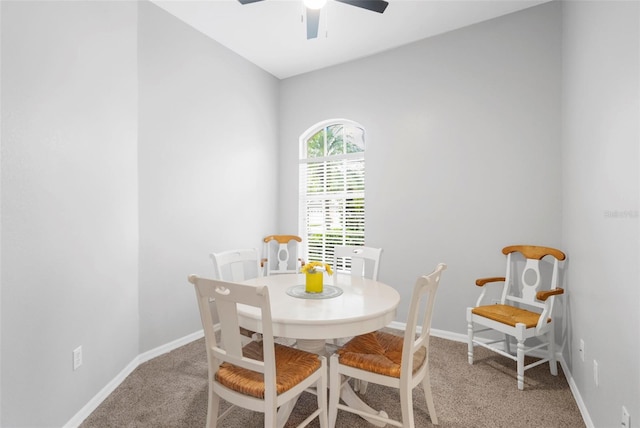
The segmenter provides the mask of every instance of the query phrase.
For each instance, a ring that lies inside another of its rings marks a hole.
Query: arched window
[[[363,127],[356,123],[348,120],[338,119],[323,122],[315,125],[300,137],[299,186],[299,215],[300,235],[306,248],[306,260],[333,263],[333,249],[335,245],[365,245],[365,133]]]

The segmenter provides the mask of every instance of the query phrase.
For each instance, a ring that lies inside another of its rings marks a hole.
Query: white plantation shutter
[[[302,229],[300,233],[307,249],[306,260],[333,263],[333,246],[338,245],[364,245],[365,207],[365,186],[364,131],[360,126],[346,122],[327,124],[302,141],[303,147],[300,161],[299,200],[300,204],[299,223]]]

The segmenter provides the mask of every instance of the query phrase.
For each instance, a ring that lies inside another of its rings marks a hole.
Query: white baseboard
[[[77,413],[65,424],[63,428],[76,428],[127,378],[139,365],[143,363],[203,337],[203,330],[200,330],[139,355],[136,357],[101,390]]]
[[[148,351],[138,356],[138,365],[164,354],[201,338],[205,335],[202,329],[193,333]]]
[[[431,336],[447,339],[453,341],[467,343],[467,334],[462,334],[441,330],[431,328]],[[398,321],[394,321],[388,325],[388,327],[404,331],[406,327],[406,323],[396,322]],[[417,333],[421,333],[421,327],[417,325]]]
[[[113,379],[101,390],[77,413],[65,424],[63,428],[76,428],[125,380],[128,375],[132,373],[139,364],[137,356]]]
[[[580,394],[577,386],[574,380],[567,364],[562,355],[563,354],[558,354],[558,360],[560,363],[563,371],[568,382],[570,388],[575,399],[584,421],[587,428],[595,428],[595,425],[594,425],[587,408]]]

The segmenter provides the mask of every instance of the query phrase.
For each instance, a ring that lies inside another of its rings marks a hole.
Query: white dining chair
[[[347,273],[353,276],[359,276],[375,280],[378,278],[379,265],[382,251],[382,248],[378,248],[363,246],[341,245],[334,247],[334,271],[342,273]],[[330,339],[329,343],[335,346],[341,346],[352,338],[350,337]],[[355,389],[365,394],[367,386],[366,382],[356,382]]]
[[[257,250],[253,248],[235,249],[209,254],[213,262],[216,279],[225,281],[240,282],[261,276],[262,272],[260,268],[260,262]]]
[[[282,412],[278,413],[278,408],[293,404],[304,391],[312,387],[319,391],[325,391],[327,387],[327,367],[325,357],[282,345],[274,343],[269,292],[267,286],[254,286],[208,279],[190,275],[187,280],[194,284],[206,343],[208,367],[208,395],[207,428],[215,428],[237,406],[253,411],[264,413],[264,426],[270,428],[283,427],[287,421]],[[259,308],[262,328],[262,338],[260,342],[253,341],[243,347],[239,331],[238,305]],[[318,407],[298,427],[304,427],[318,417],[321,428],[328,428],[326,394],[316,394]],[[214,302],[220,319],[220,342],[216,338],[211,302]],[[219,416],[220,399],[231,403],[232,407]]]
[[[224,281],[235,282],[241,282],[249,279],[256,278],[262,275],[257,249],[234,249],[220,252],[213,253],[209,254],[213,262],[215,275],[216,279]],[[240,331],[244,338],[245,343],[250,340],[260,340],[259,333],[240,327]]]
[[[378,248],[363,246],[342,245],[334,247],[334,265],[333,267],[336,272],[349,273],[354,276],[360,276],[371,279],[377,280],[378,276],[379,266],[382,248]]]
[[[413,290],[405,332],[403,337],[380,331],[357,336],[330,357],[330,376],[329,423],[331,428],[335,427],[339,409],[396,426],[407,428],[415,428],[412,393],[415,387],[422,383],[429,415],[433,424],[438,424],[431,388],[429,369],[429,342],[431,322],[435,299],[442,272],[446,269],[446,264],[440,263],[432,273],[418,278]],[[401,421],[393,420],[383,415],[372,415],[353,408],[339,402],[340,392],[350,378],[357,379],[399,389],[401,413],[402,417]],[[420,333],[416,336],[419,317],[422,321]]]

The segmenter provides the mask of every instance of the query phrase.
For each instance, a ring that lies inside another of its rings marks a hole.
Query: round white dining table
[[[297,292],[293,288],[299,289],[305,282],[305,274],[281,274],[260,277],[243,282],[247,284],[267,286],[270,298],[273,334],[277,337],[295,339],[297,348],[321,355],[327,355],[326,340],[360,335],[381,329],[393,321],[400,301],[400,295],[394,288],[381,282],[357,276],[337,273],[329,276],[325,273],[324,279],[326,299],[315,295]],[[252,331],[262,332],[260,312],[257,308],[239,305],[238,314],[240,325]],[[346,404],[365,412],[386,417],[386,413],[372,408],[362,401],[346,381],[341,388],[341,397]],[[294,399],[289,406],[283,406],[278,412],[278,426],[283,426],[295,404]],[[386,423],[364,417],[371,423],[381,427]]]
[[[313,294],[299,293],[297,298],[286,292],[296,286],[302,286],[305,281],[305,274],[284,274],[265,276],[245,281],[244,284],[266,285],[269,291],[271,306],[273,336],[296,339],[298,348],[323,355],[326,340],[354,336],[374,331],[386,326],[394,320],[401,296],[394,288],[381,282],[361,277],[337,273],[331,276],[324,274],[325,293],[328,289],[341,294],[334,297],[320,298]],[[260,313],[258,309],[245,306],[238,308],[240,324],[248,330],[262,332]]]

